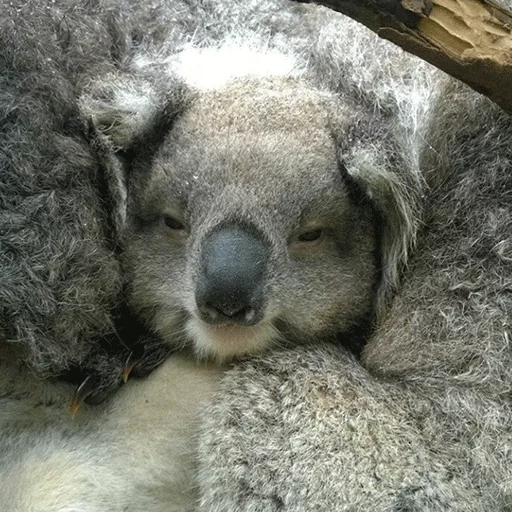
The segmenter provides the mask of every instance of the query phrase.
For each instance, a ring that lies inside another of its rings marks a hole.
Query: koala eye
[[[323,230],[321,229],[316,229],[308,231],[307,231],[303,233],[298,236],[298,241],[303,242],[311,242],[319,240],[322,236],[323,234]]]
[[[186,229],[185,225],[180,221],[173,217],[168,215],[164,216],[164,222],[167,227],[172,230],[177,231],[182,231]]]

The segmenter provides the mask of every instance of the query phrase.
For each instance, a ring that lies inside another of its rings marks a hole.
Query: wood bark
[[[512,13],[491,0],[297,0],[304,2],[313,2],[330,7],[362,23],[382,37],[391,41],[407,51],[420,57],[471,86],[491,99],[512,115]]]

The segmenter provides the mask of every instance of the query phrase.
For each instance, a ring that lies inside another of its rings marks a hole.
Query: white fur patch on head
[[[221,361],[237,356],[259,352],[267,348],[279,339],[279,333],[273,325],[268,322],[264,322],[257,325],[248,327],[238,326],[214,326],[206,324],[196,317],[192,316],[188,321],[186,325],[187,332],[193,343],[194,349],[200,357],[213,357]]]
[[[220,88],[237,79],[244,78],[262,78],[276,76],[295,76],[301,74],[302,72],[295,57],[280,51],[247,45],[241,45],[235,41],[225,43],[220,47],[197,48],[192,46],[183,48],[179,53],[165,59],[164,63],[168,68],[170,73],[181,78],[191,87],[200,90],[211,90]],[[140,57],[134,61],[135,67],[142,68],[156,64],[146,57]]]

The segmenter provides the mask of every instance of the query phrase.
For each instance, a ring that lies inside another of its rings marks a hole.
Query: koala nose
[[[198,280],[196,290],[196,301],[201,319],[208,323],[216,324],[229,322],[233,322],[243,325],[253,325],[261,321],[263,305],[263,286],[268,257],[268,251],[263,241],[257,236],[244,229],[236,227],[230,227],[213,232],[204,241],[202,251],[201,271]]]

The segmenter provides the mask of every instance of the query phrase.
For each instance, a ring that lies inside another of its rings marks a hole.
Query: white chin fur
[[[240,326],[215,326],[207,324],[195,317],[191,317],[187,322],[186,329],[196,352],[201,357],[214,357],[218,359],[223,360],[242,355],[258,352],[263,350],[277,340],[278,333],[271,323],[263,323],[253,326],[246,327]]]
[[[179,346],[179,337],[176,332],[180,330],[181,318],[179,313],[169,312],[166,308],[161,308],[155,315],[153,319],[152,326],[154,331],[160,338],[168,343],[172,346],[175,347]]]

